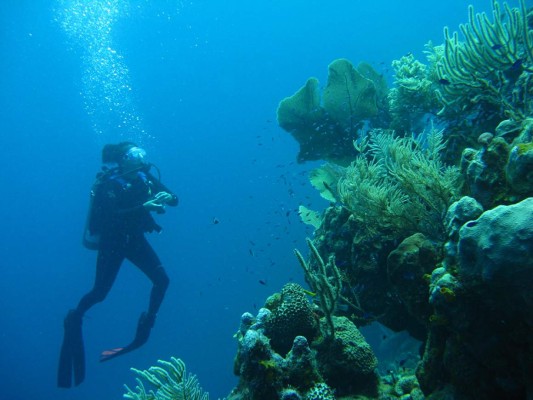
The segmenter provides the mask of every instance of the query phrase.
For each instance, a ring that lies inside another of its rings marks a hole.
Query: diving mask
[[[127,160],[134,161],[132,160],[143,162],[145,157],[146,157],[146,151],[143,149],[139,147],[133,147],[128,150],[124,156],[124,159]]]

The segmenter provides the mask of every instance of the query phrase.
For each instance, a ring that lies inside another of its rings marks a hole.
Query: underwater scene
[[[476,399],[533,400],[533,0],[403,0],[269,0],[3,0],[0,5],[0,132],[4,150],[0,163],[3,173],[0,302],[0,378],[2,399],[93,400],[97,399],[168,400],[309,400]]]

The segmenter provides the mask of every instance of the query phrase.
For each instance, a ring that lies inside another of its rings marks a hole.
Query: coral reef
[[[532,389],[531,372],[531,332],[533,317],[532,311],[533,299],[531,295],[532,277],[533,233],[531,222],[533,215],[533,198],[510,206],[500,206],[484,212],[479,218],[467,222],[460,227],[455,268],[449,261],[450,266],[434,269],[431,278],[429,300],[434,309],[434,313],[423,360],[419,366],[417,374],[423,389],[428,392],[435,392],[450,384],[456,397],[497,399],[502,398],[517,399],[526,398],[526,393]]]
[[[336,60],[329,65],[328,82],[321,95],[318,80],[312,77],[296,94],[281,101],[277,111],[278,123],[300,143],[299,162],[321,159],[331,162],[311,173],[311,183],[330,204],[322,213],[300,206],[302,220],[316,228],[313,240],[307,239],[310,255],[306,257],[294,250],[312,292],[292,282],[270,297],[256,315],[242,314],[234,370],[240,381],[227,398],[231,400],[331,400],[336,398],[403,399],[526,399],[533,395],[533,223],[533,13],[522,0],[518,9],[493,1],[493,19],[469,9],[469,22],[460,26],[465,41],[445,28],[443,46],[428,44],[428,66],[408,55],[394,62],[395,87],[389,91],[383,79],[366,63],[354,68],[348,60]],[[378,322],[394,332],[404,332],[423,343],[421,354],[379,367],[375,354],[358,328]],[[157,388],[147,393],[140,378],[136,393],[129,389],[126,396],[133,399],[162,399],[183,382],[196,391],[197,380],[185,377],[184,365],[177,360],[158,367],[136,372]],[[436,120],[427,122],[428,113]]]
[[[239,378],[239,383],[229,396],[227,400],[298,399],[335,399],[337,395],[355,396],[359,395],[377,399],[379,380],[376,371],[377,361],[370,347],[353,323],[344,317],[332,317],[335,333],[332,337],[328,334],[329,327],[324,317],[319,319],[317,327],[319,335],[313,340],[285,330],[285,337],[291,341],[291,348],[284,357],[274,349],[271,325],[276,319],[274,312],[262,307],[256,317],[248,313],[243,314],[239,331],[237,337],[239,342],[234,371]],[[297,291],[296,297],[300,296],[301,290],[291,284],[285,285],[280,296],[271,296],[265,305],[271,308],[273,304],[283,304],[283,293]],[[307,321],[309,311],[303,306],[292,309],[291,321],[284,321],[297,326],[296,321]]]
[[[409,55],[395,62],[395,86],[388,94],[390,121],[381,114],[371,122],[384,128],[358,132],[351,135],[355,154],[351,165],[325,165],[312,173],[312,184],[330,204],[317,222],[310,262],[319,254],[331,256],[340,277],[340,291],[331,319],[337,329],[339,315],[361,326],[377,321],[396,332],[405,330],[425,344],[414,377],[412,371],[394,371],[380,377],[379,398],[451,398],[522,399],[533,394],[532,311],[533,209],[533,57],[533,14],[521,0],[519,9],[493,2],[493,20],[469,7],[469,23],[461,26],[465,42],[445,29],[444,46],[427,45],[429,65],[425,66]],[[318,364],[332,365],[325,347],[343,338],[336,329],[327,341],[315,342]],[[431,113],[443,130],[431,128],[427,134],[409,136],[411,130],[422,122]],[[336,390],[335,396],[343,396],[343,385],[330,377],[327,368],[319,368],[327,384]]]

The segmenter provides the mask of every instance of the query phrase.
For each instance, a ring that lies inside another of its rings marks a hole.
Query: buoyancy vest
[[[89,199],[89,205],[84,228],[82,239],[83,246],[90,250],[98,250],[100,242],[100,234],[99,229],[94,227],[96,226],[95,221],[96,216],[95,207],[95,198],[102,185],[110,180],[113,180],[119,183],[123,190],[128,187],[129,183],[123,176],[117,168],[112,169],[105,169],[97,174],[94,182],[91,188]],[[146,183],[148,183],[148,176],[142,171],[137,172],[138,177]]]

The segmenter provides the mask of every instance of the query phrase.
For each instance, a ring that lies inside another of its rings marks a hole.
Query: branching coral
[[[123,397],[134,400],[209,400],[209,393],[204,393],[199,384],[195,375],[187,375],[185,365],[182,360],[172,357],[170,362],[162,360],[157,361],[163,367],[153,366],[148,369],[143,371],[133,368],[131,370],[138,375],[137,381],[136,392],[125,385],[127,392]],[[147,392],[143,383],[143,380],[154,386],[156,391],[151,390]]]
[[[459,26],[466,42],[460,42],[456,31],[451,37],[447,27],[444,28],[444,54],[436,66],[440,87],[437,94],[444,107],[439,114],[450,117],[462,115],[482,114],[486,117],[492,113],[501,119],[508,118],[522,120],[533,112],[532,98],[533,94],[533,31],[528,22],[525,0],[520,0],[521,8],[511,8],[504,2],[505,15],[497,1],[493,1],[493,21],[491,22],[485,13],[475,14],[473,6],[469,5],[469,23]]]
[[[342,280],[340,272],[338,268],[335,264],[334,254],[330,256],[326,264],[310,239],[305,239],[312,254],[312,260],[309,264],[298,250],[294,251],[297,258],[305,273],[305,276],[308,282],[319,297],[321,310],[323,311],[329,329],[328,336],[333,337],[335,330],[333,323],[332,317],[337,305],[337,303],[341,295],[342,284]]]
[[[445,147],[443,140],[443,132],[432,128],[428,134],[407,138],[395,137],[390,133],[379,130],[373,130],[368,145],[361,149],[362,153],[346,170],[338,185],[341,201],[350,211],[362,230],[358,233],[366,238],[380,236],[384,238],[403,238],[417,232],[423,233],[430,237],[441,238],[444,234],[443,219],[448,206],[457,198],[461,180],[459,170],[455,167],[448,167],[441,161],[440,154]]]

